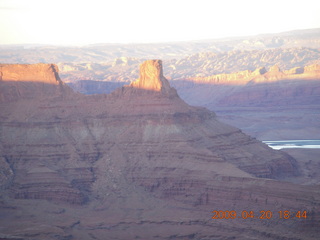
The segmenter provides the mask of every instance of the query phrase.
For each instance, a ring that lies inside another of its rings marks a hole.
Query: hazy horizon
[[[138,42],[106,42],[84,43],[76,44],[68,43],[36,43],[38,42],[30,43],[0,43],[1,46],[50,46],[73,47],[78,47],[94,45],[129,45],[150,44],[160,44],[186,42],[196,42],[221,40],[232,39],[239,39],[244,38],[257,37],[267,35],[273,35],[292,32],[297,31],[319,30],[320,32],[320,26],[319,28],[297,29],[290,30],[286,31],[276,32],[269,32],[257,34],[247,35],[232,36],[226,37],[221,37],[202,39],[180,40],[164,41],[142,42],[144,41]]]
[[[3,34],[0,40],[0,45],[19,44],[60,45],[84,45],[109,43],[114,44],[125,44],[191,41],[248,36],[285,32],[303,29],[313,29],[320,28],[320,5],[319,1],[309,0],[292,2],[272,0],[262,4],[252,0],[238,1],[231,0],[221,1],[209,1],[205,0],[191,1],[171,1],[165,0],[155,4],[145,0],[130,1],[126,0],[108,1],[101,1],[95,0],[78,2],[73,0],[68,1],[56,0],[53,5],[45,1],[35,0],[26,1],[20,0],[0,0],[0,25]]]

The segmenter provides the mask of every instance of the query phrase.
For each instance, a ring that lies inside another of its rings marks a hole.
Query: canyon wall
[[[46,98],[49,96],[54,96],[59,97],[66,96],[72,92],[71,88],[66,87],[59,77],[57,65],[53,64],[44,64],[41,63],[37,64],[0,64],[0,86],[1,90],[0,95],[0,102],[17,101],[22,98],[26,99],[39,98]],[[68,94],[63,92],[69,92]]]
[[[18,96],[15,101],[0,102],[0,172],[2,173],[0,191],[0,237],[6,239],[130,239],[134,238],[151,239],[193,239],[232,238],[245,239],[249,238],[272,239],[317,239],[318,235],[320,195],[317,186],[304,186],[287,181],[302,174],[296,160],[284,152],[274,150],[236,128],[218,121],[215,113],[201,107],[193,107],[185,103],[164,79],[160,60],[151,60],[143,63],[140,76],[155,76],[120,88],[109,94],[87,96],[74,93],[64,84],[62,98],[50,93],[39,101],[40,91],[27,98]],[[275,214],[288,209],[293,212],[308,211],[307,219],[292,218],[289,223]],[[212,210],[224,211],[234,210],[238,212],[238,219],[212,219]],[[276,215],[271,219],[258,219],[259,213],[264,210],[270,210]],[[256,212],[256,218],[242,219],[241,212],[246,210]]]
[[[8,81],[31,82],[38,82],[58,85],[61,81],[58,72],[58,66],[54,64],[46,64],[41,63],[37,64],[0,64],[0,81]]]
[[[192,81],[198,83],[216,84],[244,85],[250,83],[259,83],[272,82],[284,80],[319,80],[320,76],[320,65],[316,64],[308,66],[292,68],[291,70],[281,71],[279,67],[275,65],[267,71],[265,67],[258,68],[254,71],[248,70],[234,73],[226,74],[219,74],[210,76],[202,77],[191,77],[184,80]]]

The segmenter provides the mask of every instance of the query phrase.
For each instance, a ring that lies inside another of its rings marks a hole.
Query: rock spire
[[[140,76],[136,81],[132,82],[130,86],[136,88],[165,93],[169,93],[172,90],[168,81],[163,75],[163,71],[162,62],[161,60],[147,60],[140,65]]]

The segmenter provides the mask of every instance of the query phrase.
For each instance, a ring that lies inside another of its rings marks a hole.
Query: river
[[[320,148],[320,140],[289,140],[273,141],[269,140],[271,141],[262,141],[270,147],[277,150],[287,148],[302,148],[315,149]]]

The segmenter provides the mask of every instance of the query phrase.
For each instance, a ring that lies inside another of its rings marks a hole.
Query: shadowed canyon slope
[[[228,74],[221,74],[204,77],[191,77],[181,81],[173,81],[172,84],[179,89],[183,99],[194,105],[204,105],[212,108],[217,107],[267,107],[303,105],[318,105],[320,98],[320,65],[313,65],[291,69],[283,72],[278,66],[271,67],[268,71],[264,68],[259,68],[254,71],[244,71]]]
[[[320,117],[320,111],[319,107],[320,97],[320,65],[315,64],[302,67],[297,67],[287,70],[282,70],[276,65],[268,69],[264,68],[258,68],[253,71],[248,70],[227,74],[225,73],[202,77],[195,72],[193,77],[189,77],[170,80],[170,84],[176,88],[180,97],[188,103],[195,106],[203,106],[217,112],[220,118],[224,121],[240,128],[249,134],[262,140],[279,139],[317,139],[320,133],[319,130],[320,124],[314,120]],[[68,83],[73,89],[87,94],[100,93],[108,93],[117,87],[126,84],[121,82],[113,83],[115,82],[93,81],[88,80]]]
[[[100,44],[80,47],[27,45],[23,46],[0,46],[0,63],[48,63],[55,62],[59,66],[61,79],[75,90],[85,94],[110,93],[116,88],[128,84],[139,75],[139,63],[147,59],[160,57],[164,59],[163,63],[165,74],[171,85],[176,88],[181,98],[191,105],[202,106],[216,112],[220,120],[240,128],[246,133],[261,140],[312,139],[318,139],[320,126],[317,120],[320,116],[319,99],[319,78],[301,79],[301,70],[309,66],[320,64],[320,53],[319,49],[320,37],[320,29],[310,29],[282,33],[236,38],[199,41],[150,44]],[[229,86],[212,84],[216,81],[195,81],[220,76],[219,81],[227,76],[232,75],[237,78],[239,74],[246,75],[258,72],[254,70],[267,71],[259,81],[246,82],[243,75],[234,80],[244,83]],[[274,66],[278,66],[281,74],[296,73],[297,79],[284,79],[280,77],[282,81],[269,80],[271,76],[266,77]]]
[[[231,74],[222,74],[205,77],[196,77],[180,81],[172,81],[172,85],[179,90],[178,92],[182,99],[192,105],[204,106],[217,112],[221,120],[240,128],[245,132],[261,140],[275,139],[318,139],[320,126],[317,120],[320,116],[320,65],[311,65],[282,71],[277,65],[267,70],[264,68],[260,68],[252,72],[248,71],[239,72]]]
[[[85,96],[74,92],[56,76],[54,84],[21,79],[1,80],[0,147],[0,192],[0,238],[5,239],[224,239],[232,238],[246,239],[316,239],[319,233],[320,195],[317,186],[304,186],[282,181],[302,174],[295,160],[284,152],[272,150],[264,144],[242,133],[239,129],[219,122],[214,113],[204,108],[190,106],[181,99],[163,75],[161,60],[148,60],[140,66],[140,77],[130,85],[121,87],[110,94]],[[211,219],[213,210],[235,210],[240,217],[235,219]],[[308,212],[308,218],[280,219],[277,212],[286,210]],[[260,211],[272,211],[274,215],[271,219],[248,218],[243,220],[240,213],[245,210],[255,212],[256,217],[261,216]],[[29,66],[27,76],[34,71],[35,79],[43,71],[50,75],[54,65]],[[31,93],[30,86],[37,86]],[[12,73],[15,66],[11,64]]]
[[[297,67],[283,71],[276,65],[267,70],[265,67],[258,68],[254,71],[247,70],[228,74],[225,73],[202,77],[195,77],[197,76],[175,79],[170,80],[172,85],[176,87],[184,100],[193,105],[206,106],[212,109],[223,106],[228,107],[242,106],[240,107],[253,106],[300,105],[314,105],[319,102],[320,94],[320,65],[316,64],[302,67]],[[126,82],[121,83],[97,81],[88,81],[80,81],[72,83],[68,83],[72,88],[80,92],[87,94],[101,93],[110,92],[120,86],[124,86]]]

